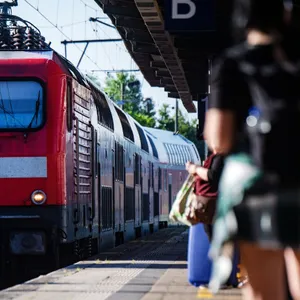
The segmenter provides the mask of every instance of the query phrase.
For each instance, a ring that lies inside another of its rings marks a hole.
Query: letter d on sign
[[[190,0],[173,0],[172,3],[172,19],[187,19],[191,18],[195,15],[196,11],[196,7],[195,3]],[[188,5],[189,7],[189,12],[184,14],[181,14],[177,11],[180,9],[178,9],[180,4],[183,5]]]

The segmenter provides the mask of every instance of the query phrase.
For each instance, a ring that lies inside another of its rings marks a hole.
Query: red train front
[[[89,79],[81,74],[71,63],[50,48],[39,34],[27,25],[2,29],[8,33],[0,39],[0,115],[0,285],[5,277],[16,279],[16,274],[35,275],[46,272],[65,263],[71,263],[73,259],[87,257],[99,251],[150,233],[168,224],[168,212],[186,172],[184,164],[187,160],[198,161],[199,155],[194,144],[179,135],[159,130],[144,129],[127,114],[123,112]],[[11,20],[25,21],[10,15]]]
[[[7,252],[16,255],[26,255],[50,254],[47,245],[56,233],[55,227],[62,222],[61,217],[62,205],[66,203],[65,166],[66,144],[66,117],[65,93],[66,77],[56,63],[46,55],[53,55],[50,51],[41,55],[36,52],[2,52],[0,59],[0,189],[1,193],[0,201],[2,233],[1,238],[9,242],[6,249],[2,249],[2,257],[7,257]]]

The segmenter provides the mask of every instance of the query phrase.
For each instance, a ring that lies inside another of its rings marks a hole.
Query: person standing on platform
[[[219,180],[223,169],[224,163],[224,157],[221,155],[211,153],[204,162],[203,166],[197,165],[187,161],[186,168],[188,173],[196,176],[192,203],[193,209],[197,218],[202,223],[204,223],[204,227],[210,241],[212,234],[212,221],[215,211],[218,189]],[[206,216],[203,216],[203,212],[206,212]]]
[[[292,27],[292,1],[274,0],[235,0],[236,7],[233,19],[235,24],[235,34],[243,36],[243,42],[227,50],[214,64],[212,71],[213,76],[209,106],[206,113],[204,134],[209,147],[227,156],[219,188],[219,196],[215,226],[230,223],[231,237],[235,236],[239,243],[243,259],[249,278],[250,288],[246,299],[257,300],[273,300],[300,299],[300,280],[299,276],[300,256],[299,247],[300,243],[299,220],[300,145],[297,141],[300,131],[300,53],[299,40]],[[223,230],[221,226],[215,229],[211,246],[211,256],[217,261],[220,243],[219,238]],[[249,141],[249,151],[241,152],[238,142],[240,135]],[[232,199],[233,203],[226,203],[225,199]],[[228,214],[226,219],[223,212],[227,210]],[[232,179],[232,171],[236,177]],[[223,213],[223,223],[220,217]],[[234,197],[223,197],[230,195]]]

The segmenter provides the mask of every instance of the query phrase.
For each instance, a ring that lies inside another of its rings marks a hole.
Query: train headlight
[[[45,203],[47,198],[45,193],[44,192],[40,190],[37,190],[32,193],[31,198],[32,202],[37,205],[41,205]]]

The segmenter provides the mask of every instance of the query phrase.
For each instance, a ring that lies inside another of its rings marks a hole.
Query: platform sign
[[[210,31],[215,29],[215,23],[214,0],[165,0],[165,29],[169,31]]]

